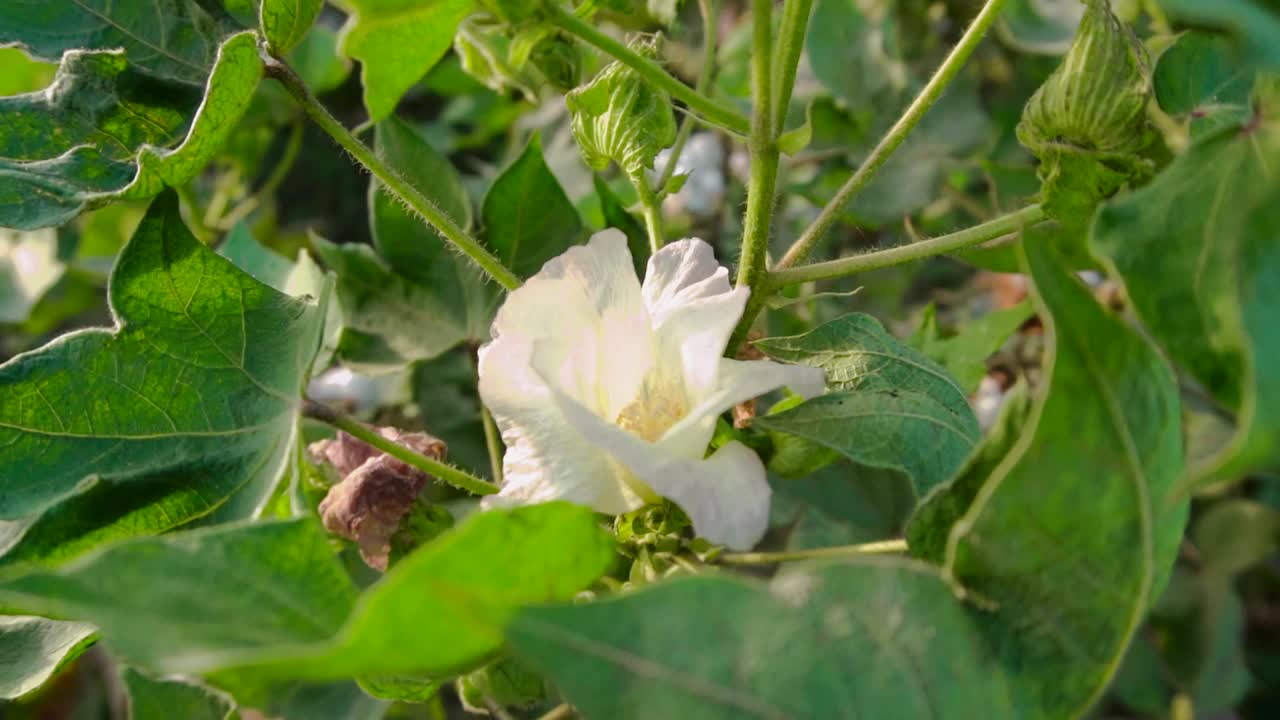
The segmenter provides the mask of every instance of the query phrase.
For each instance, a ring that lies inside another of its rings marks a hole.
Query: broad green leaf
[[[1280,467],[1280,376],[1269,368],[1280,349],[1280,326],[1275,321],[1275,308],[1280,306],[1280,243],[1274,230],[1280,222],[1280,178],[1274,171],[1280,161],[1280,122],[1265,108],[1260,115],[1206,137],[1174,162],[1148,186],[1102,207],[1092,230],[1092,248],[1124,282],[1133,306],[1145,325],[1177,362],[1186,368],[1221,406],[1236,414],[1237,430],[1231,441],[1217,453],[1189,469],[1184,489],[1216,479],[1237,480],[1256,470]]]
[[[904,89],[906,75],[901,60],[895,55],[883,27],[871,19],[860,9],[856,0],[817,0],[808,27],[805,45],[810,65],[816,77],[845,108],[860,109],[886,93],[892,95]]]
[[[1003,40],[1013,47],[1024,52],[1052,55],[1064,55],[1071,46],[1077,28],[1084,13],[1084,5],[1078,0],[1010,0],[1002,12],[997,28]]]
[[[0,699],[9,700],[20,697],[37,689],[64,663],[74,658],[93,641],[94,628],[86,623],[54,621],[39,617],[0,616]]]
[[[822,368],[826,373],[828,387],[835,391],[780,413],[756,418],[755,425],[766,430],[790,433],[821,444],[864,466],[899,470],[909,476],[920,496],[951,476],[978,441],[980,432],[964,391],[939,365],[890,336],[879,322],[868,315],[850,314],[829,322],[802,336],[758,340],[754,345],[776,359]]]
[[[252,671],[219,672],[208,678],[210,684],[230,694],[242,707],[253,708],[269,718],[308,720],[380,720],[387,714],[389,703],[370,697],[354,681],[339,681],[327,683],[264,678],[260,673]]]
[[[261,0],[259,12],[260,26],[268,42],[272,52],[282,55],[290,51],[299,44],[311,28],[323,6],[323,0]]]
[[[341,33],[339,46],[342,53],[361,62],[365,105],[372,119],[381,120],[390,115],[404,93],[426,74],[450,48],[460,22],[476,8],[475,0],[337,0],[336,4],[348,12],[349,17]]]
[[[1270,0],[1216,0],[1212,2],[1201,0],[1158,0],[1171,20],[1199,27],[1215,29],[1228,33],[1234,38],[1250,63],[1273,70],[1280,69],[1280,9]]]
[[[574,206],[544,160],[541,140],[535,135],[518,159],[498,176],[484,198],[482,216],[487,244],[517,275],[526,278],[538,272],[544,263],[582,240],[584,228]]]
[[[160,192],[165,185],[179,187],[195,176],[232,131],[252,97],[262,73],[255,32],[245,32],[230,37],[219,47],[203,93],[199,86],[164,81],[144,75],[132,65],[132,58],[117,50],[67,52],[51,91],[0,98],[0,226],[30,229],[60,224],[89,208],[121,198],[147,198]]]
[[[259,511],[293,461],[300,394],[320,340],[327,300],[293,299],[257,282],[196,241],[181,223],[176,195],[158,197],[119,259],[112,275],[109,298],[118,327],[74,332],[0,366],[0,519],[0,545],[8,559],[51,560],[78,552],[107,539],[162,532],[202,517],[218,519],[250,516]]]
[[[357,599],[356,590],[332,550],[327,537],[314,520],[242,524],[123,542],[56,569],[14,573],[0,583],[0,600],[10,607],[37,608],[50,615],[85,619],[97,626],[112,648],[137,666],[164,672],[205,672],[243,668],[266,678],[340,678],[373,674],[450,673],[472,668],[501,648],[503,625],[520,605],[568,600],[599,577],[613,561],[612,545],[589,510],[564,503],[480,513],[407,557]]]
[[[1035,313],[1029,302],[1025,302],[1011,308],[993,311],[963,326],[959,333],[950,337],[943,337],[937,327],[936,311],[930,306],[912,344],[927,357],[943,366],[957,381],[966,393],[973,394],[987,373],[986,360],[1000,349]]]
[[[197,0],[157,0],[145,3],[114,0],[77,0],[54,2],[28,2],[20,0],[0,5],[0,45],[17,45],[38,59],[55,62],[67,51],[121,49],[131,65],[146,74],[199,87],[204,85],[221,40],[233,27],[230,19]]]
[[[0,323],[21,323],[25,321],[33,307],[64,273],[66,265],[58,259],[58,245],[56,232],[52,230],[25,232],[0,230]]]
[[[520,657],[545,674],[586,718],[696,718],[700,720],[756,718],[874,718],[886,720],[938,717],[980,717],[992,720],[1029,716],[1011,704],[1007,679],[983,642],[972,612],[955,599],[952,588],[931,567],[900,559],[869,559],[786,570],[768,584],[721,575],[677,579],[603,602],[524,609],[507,630],[509,644]]]
[[[121,679],[128,696],[129,720],[166,720],[170,718],[182,718],[186,720],[234,720],[240,717],[234,699],[222,692],[183,678],[160,678],[126,667],[121,671]]]
[[[786,531],[786,550],[799,550],[871,542],[901,535],[907,519],[917,502],[916,493],[908,480],[899,473],[856,466],[846,461],[830,465],[799,479],[771,479],[773,491],[770,508],[771,526]]]
[[[1083,714],[1110,680],[1144,614],[1161,591],[1177,553],[1188,512],[1188,504],[1173,502],[1173,486],[1181,472],[1182,456],[1177,387],[1173,373],[1153,347],[1122,320],[1101,309],[1087,289],[1063,269],[1053,248],[1034,243],[1025,247],[1027,266],[1035,282],[1039,306],[1052,342],[1045,353],[1045,382],[1023,433],[951,527],[945,555],[946,574],[993,608],[985,623],[990,641],[1014,667],[1035,668],[1018,679],[1016,704],[1022,717],[1071,717]]]
[[[1161,107],[1165,112],[1175,116],[1191,116],[1194,127],[1205,122],[1205,116],[1224,114],[1238,122],[1250,111],[1249,98],[1254,82],[1254,73],[1241,64],[1228,38],[1204,32],[1194,31],[1184,34],[1160,56],[1153,78],[1156,97]]]
[[[284,257],[262,246],[254,237],[246,224],[238,223],[228,234],[225,240],[218,250],[219,254],[231,261],[234,265],[265,284],[283,291],[290,275],[294,270],[293,265]]]

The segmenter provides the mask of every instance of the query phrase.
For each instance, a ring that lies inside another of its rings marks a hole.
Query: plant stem
[[[763,284],[768,262],[768,249],[779,157],[772,112],[772,0],[752,0],[752,83],[753,109],[751,133],[748,140],[750,156],[750,174],[737,286],[751,288],[750,302],[764,300]],[[728,345],[728,351],[733,354],[749,329],[749,323],[740,323]]]
[[[602,51],[631,68],[652,84],[666,91],[708,122],[722,127],[739,135],[745,135],[749,130],[748,122],[738,112],[711,99],[689,87],[669,74],[658,65],[628,48],[625,44],[600,31],[556,3],[547,3],[548,20],[554,25]]]
[[[538,720],[566,720],[574,715],[573,709],[569,704],[564,703],[552,709],[538,718]]]
[[[1043,221],[1047,217],[1040,205],[1031,205],[1021,210],[955,233],[893,248],[825,262],[772,271],[767,278],[767,288],[775,289],[788,285],[842,277],[871,270],[894,266],[970,247],[1002,237]]]
[[[303,399],[302,414],[336,428],[458,489],[478,495],[496,494],[500,489],[491,483],[442,462],[418,453],[385,438],[363,423],[342,412],[309,399]]]
[[[486,445],[487,452],[490,460],[491,472],[494,482],[500,485],[503,478],[503,452],[497,427],[492,415],[487,408],[481,405],[480,410]]]
[[[641,172],[630,178],[637,192],[645,222],[651,253],[655,253],[664,245],[664,234],[661,204],[654,192],[649,186],[645,174]]]
[[[471,259],[492,278],[509,291],[521,286],[520,279],[476,239],[471,236],[434,202],[402,177],[331,115],[289,66],[277,58],[265,56],[264,61],[268,75],[281,82],[314,122],[328,134],[360,164],[370,171],[392,195],[398,198],[419,215],[443,237]]]
[[[698,0],[703,20],[703,54],[701,71],[695,87],[697,93],[705,95],[715,75],[716,67],[717,32],[719,0]],[[692,114],[686,114],[682,121],[675,141],[668,156],[666,165],[655,189],[660,199],[666,196],[666,188],[674,174],[681,155],[694,127],[694,120]]]
[[[1007,0],[987,0],[984,6],[960,40],[918,96],[851,177],[777,264],[777,268],[787,268],[804,259],[823,236],[838,219],[843,210],[856,195],[869,184],[879,170],[907,138],[963,67],[998,16]]]
[[[783,12],[774,67],[776,78],[774,84],[774,111],[773,124],[776,132],[781,133],[784,128],[796,77],[799,59],[804,47],[805,36],[813,5],[813,0],[786,0]]]
[[[723,553],[714,560],[722,564],[745,565],[755,565],[774,564],[782,562],[809,559],[852,557],[871,554],[894,554],[904,552],[908,549],[906,539],[897,539],[861,544],[794,551],[739,553]]]

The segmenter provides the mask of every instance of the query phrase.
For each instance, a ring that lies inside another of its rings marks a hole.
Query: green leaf
[[[1248,62],[1257,66],[1272,69],[1280,69],[1280,15],[1275,4],[1269,0],[1217,0],[1211,3],[1200,0],[1158,0],[1172,20],[1200,27],[1223,31],[1231,35],[1243,51]]]
[[[484,198],[482,214],[487,244],[517,275],[527,278],[538,272],[542,265],[582,239],[584,228],[575,208],[544,160],[541,140],[535,134],[519,158],[498,176]]]
[[[265,284],[283,291],[294,268],[293,264],[287,259],[277,253],[262,246],[254,237],[246,224],[238,223],[227,235],[225,240],[218,250],[219,254],[231,261],[234,265]]]
[[[160,192],[165,185],[179,187],[195,176],[232,131],[252,97],[262,73],[255,32],[245,32],[230,37],[219,49],[203,95],[197,86],[148,77],[134,67],[132,58],[117,50],[67,52],[53,86],[58,92],[40,92],[0,99],[0,225],[29,230],[64,223],[82,211],[121,198],[148,198]]]
[[[1182,454],[1177,386],[1172,371],[1144,338],[1096,304],[1089,290],[1064,270],[1052,246],[1027,244],[1025,261],[1035,283],[1039,306],[1052,342],[1046,351],[1044,377],[1048,380],[1031,412],[1027,430],[997,465],[950,531],[945,554],[947,574],[995,609],[986,623],[991,642],[1020,667],[1036,669],[1019,680],[1017,706],[1029,717],[1068,717],[1081,715],[1108,683],[1142,617],[1161,590],[1174,561],[1188,514],[1188,504],[1173,502],[1173,486],[1181,471]],[[966,482],[952,487],[966,493]],[[975,462],[992,466],[990,457]]]
[[[697,718],[701,720],[755,718],[859,718],[981,717],[995,719],[1029,716],[1013,709],[1004,674],[984,645],[971,612],[955,600],[952,589],[933,568],[900,559],[869,559],[785,571],[767,585],[729,576],[701,576],[666,582],[599,603],[523,609],[508,628],[508,641],[517,654],[554,681],[570,702],[587,718]]]
[[[1280,222],[1280,206],[1275,202],[1280,184],[1274,169],[1280,160],[1280,122],[1267,113],[1208,136],[1175,161],[1147,187],[1103,206],[1092,229],[1092,248],[1124,282],[1134,308],[1144,324],[1179,364],[1186,368],[1221,406],[1236,414],[1237,433],[1220,451],[1189,469],[1184,489],[1215,480],[1238,480],[1253,471],[1280,467],[1280,381],[1269,365],[1280,351],[1280,329],[1275,322],[1274,309],[1280,305],[1280,246],[1274,230]]]
[[[856,0],[817,0],[808,26],[805,45],[810,65],[817,80],[847,109],[861,109],[885,94],[894,95],[903,89],[906,71],[900,59],[895,55],[883,26],[870,19],[859,8]]]
[[[336,0],[338,5],[350,14],[341,32],[339,44],[340,52],[361,62],[365,105],[373,121],[382,120],[391,114],[402,96],[438,62],[450,48],[460,22],[475,9],[475,0]]]
[[[1246,571],[1266,561],[1280,546],[1280,512],[1264,504],[1244,499],[1229,499],[1214,504],[1197,520],[1192,537],[1202,557],[1205,568],[1222,577],[1228,578]]]
[[[110,284],[110,301],[118,327],[74,332],[0,366],[0,519],[0,544],[8,559],[52,560],[78,552],[107,539],[162,532],[199,518],[222,519],[250,516],[259,511],[293,462],[300,393],[320,340],[327,300],[292,299],[258,282],[198,243],[181,223],[176,195],[158,197],[118,260]]]
[[[588,509],[559,503],[480,513],[405,558],[360,597],[315,520],[242,524],[123,542],[59,568],[18,574],[0,582],[0,596],[7,606],[40,608],[41,612],[92,621],[115,650],[137,666],[167,672],[206,672],[243,667],[265,678],[290,677],[321,679],[377,674],[445,674],[473,668],[501,648],[503,624],[522,605],[569,599],[601,575],[613,561],[612,545]]]
[[[182,718],[186,720],[234,720],[240,717],[234,700],[223,692],[199,684],[193,681],[178,678],[160,679],[127,667],[121,671],[121,678],[128,695],[130,720],[164,720],[168,718]]]
[[[322,94],[338,88],[345,82],[351,71],[352,61],[337,54],[337,33],[322,25],[314,25],[290,54],[291,65],[309,88],[316,94]]]
[[[280,55],[287,53],[299,44],[310,29],[323,6],[323,0],[261,0],[259,12],[260,26],[273,53]]]
[[[931,306],[912,344],[927,357],[943,366],[957,381],[967,394],[973,394],[987,373],[986,360],[993,354],[1035,314],[1030,303],[1024,302],[1014,307],[990,312],[978,319],[964,325],[958,334],[950,337],[942,337],[936,325],[936,316]]]
[[[1173,116],[1192,116],[1193,127],[1204,124],[1206,116],[1222,114],[1239,121],[1250,112],[1249,98],[1254,82],[1254,73],[1241,64],[1228,38],[1204,32],[1191,31],[1182,35],[1177,42],[1162,54],[1156,67],[1153,80],[1156,97],[1162,109]]]
[[[20,49],[15,47],[2,47],[0,51],[0,97],[36,91],[47,86],[53,79],[56,69],[56,65],[32,59]]]
[[[770,508],[771,526],[784,528],[786,532],[786,550],[802,550],[870,542],[901,536],[907,519],[917,502],[915,490],[900,473],[855,466],[852,462],[845,461],[827,466],[801,479],[776,479],[771,482],[773,493]]]
[[[900,470],[908,475],[921,496],[953,474],[981,436],[964,390],[937,364],[891,337],[877,320],[867,315],[850,314],[825,324],[802,336],[759,340],[754,345],[776,359],[822,368],[833,391],[781,413],[756,418],[755,425],[766,430],[790,433],[821,444],[862,465]]]
[[[93,626],[83,623],[57,621],[39,617],[0,616],[0,698],[7,700],[18,698],[39,688],[66,662],[78,656],[94,639]]]
[[[227,16],[211,12],[198,0],[157,0],[148,3],[120,2],[113,0],[75,0],[71,2],[6,2],[0,9],[0,45],[17,45],[36,58],[56,63],[66,51],[121,49],[131,65],[147,75],[197,86],[204,86],[220,42],[234,27]]]
[[[231,694],[242,707],[253,708],[269,718],[308,720],[381,720],[388,712],[388,703],[371,697],[353,681],[342,681],[326,683],[269,679],[254,671],[227,671],[217,673],[209,678],[209,683]]]

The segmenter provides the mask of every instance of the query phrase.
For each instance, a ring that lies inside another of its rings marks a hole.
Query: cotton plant
[[[3,361],[0,380],[0,696],[15,716],[367,718],[482,713],[501,718],[1063,718],[1108,713],[1210,717],[1266,705],[1266,693],[1246,700],[1256,646],[1240,636],[1272,613],[1276,518],[1264,486],[1280,465],[1280,397],[1275,379],[1280,138],[1280,15],[1263,0],[856,2],[849,0],[333,0],[169,0],[0,4],[0,285]],[[974,319],[931,307],[918,326],[885,270],[943,256],[1018,278],[1018,298]],[[565,190],[551,168],[587,167],[594,183]],[[1211,639],[1212,662],[1188,656],[1182,636]],[[543,141],[540,126],[572,133],[577,148]],[[114,255],[109,281],[87,269]],[[825,284],[859,277],[860,295]]]

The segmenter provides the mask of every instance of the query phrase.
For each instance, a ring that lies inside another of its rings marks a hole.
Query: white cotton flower
[[[485,498],[485,507],[565,500],[617,515],[666,497],[681,505],[702,537],[735,549],[751,548],[766,531],[770,490],[761,460],[744,445],[732,441],[705,458],[718,416],[740,402],[786,385],[807,396],[822,392],[824,378],[821,370],[766,361],[738,361],[722,357],[731,333],[742,315],[750,289],[730,287],[727,270],[716,263],[710,246],[695,238],[665,246],[650,259],[643,288],[636,277],[624,234],[608,229],[551,261],[506,299],[492,326],[493,340],[479,351],[480,395],[496,419],[507,447],[502,492]]]

